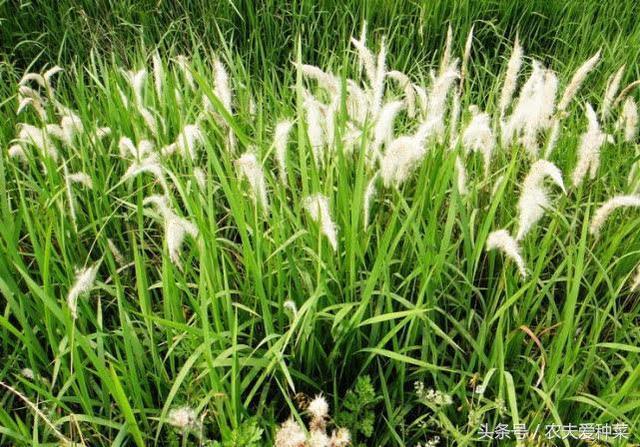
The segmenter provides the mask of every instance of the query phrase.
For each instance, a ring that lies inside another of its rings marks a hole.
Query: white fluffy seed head
[[[603,203],[596,211],[593,216],[589,230],[592,235],[597,236],[599,235],[601,229],[608,218],[613,212],[619,208],[626,207],[640,207],[640,196],[636,195],[619,195],[621,196],[616,196]]]
[[[333,431],[330,441],[330,447],[346,447],[351,444],[351,436],[349,430],[345,428],[340,428],[336,431]]]
[[[378,153],[381,146],[384,143],[388,145],[394,138],[394,120],[398,113],[403,109],[405,105],[403,101],[394,101],[388,103],[383,106],[378,115],[374,129],[374,139],[371,150],[375,153]]]
[[[27,157],[23,147],[18,144],[14,144],[9,147],[8,152],[9,157],[18,159],[19,160],[23,162],[27,162]]]
[[[377,171],[376,173],[368,183],[364,193],[363,205],[364,217],[364,228],[366,229],[368,226],[370,218],[370,213],[371,203],[375,195],[376,191],[376,184],[379,174]]]
[[[606,87],[601,108],[601,119],[604,120],[610,115],[612,105],[620,86],[621,80],[624,73],[625,65],[622,65],[616,72],[616,73],[609,77]]]
[[[195,89],[195,83],[189,66],[189,62],[187,57],[183,55],[178,55],[175,59],[175,63],[178,68],[182,73],[188,85],[191,89]]]
[[[560,112],[564,112],[569,104],[576,94],[589,73],[590,73],[599,61],[601,53],[599,49],[595,54],[576,70],[569,83],[565,89],[557,107]]]
[[[458,192],[462,197],[468,193],[467,184],[467,180],[466,171],[463,159],[459,156],[456,156],[455,164],[456,178],[456,184]]]
[[[292,418],[288,418],[276,431],[275,442],[274,447],[307,447],[306,438],[304,431]]]
[[[204,143],[204,137],[201,130],[197,124],[190,124],[185,126],[175,139],[175,149],[182,157],[189,157],[192,159],[196,159],[198,148]]]
[[[217,57],[214,61],[214,81],[215,85],[214,92],[227,112],[232,115],[232,101],[233,95],[228,74],[224,65]]]
[[[93,289],[97,273],[99,267],[99,263],[97,263],[92,266],[79,270],[76,274],[75,281],[68,293],[67,298],[67,305],[74,320],[77,318],[77,301],[80,296],[91,291]]]
[[[37,148],[44,157],[49,157],[55,161],[58,161],[58,152],[55,146],[49,137],[49,135],[46,129],[39,128],[29,124],[23,123],[19,125],[18,140],[21,142],[31,144]]]
[[[206,175],[203,169],[199,167],[195,167],[193,171],[193,175],[196,183],[201,190],[205,190],[207,184]]]
[[[164,174],[164,169],[160,163],[157,154],[151,154],[140,160],[134,160],[122,176],[122,181],[126,181],[144,173],[147,173],[152,175],[162,187],[166,194],[168,190],[168,186]]]
[[[518,36],[516,38],[513,49],[508,63],[499,103],[501,117],[505,116],[506,111],[512,101],[514,93],[516,89],[518,73],[519,73],[522,63],[523,51],[520,45]]]
[[[190,222],[174,214],[165,219],[165,237],[170,259],[174,265],[181,267],[180,254],[184,240],[187,235],[196,238],[198,234],[198,230],[196,226]]]
[[[154,86],[158,100],[162,97],[163,88],[164,72],[164,68],[159,54],[157,50],[152,54],[153,75],[154,79]]]
[[[486,245],[487,250],[489,251],[497,249],[510,259],[515,262],[520,274],[524,278],[526,278],[527,274],[525,263],[520,253],[520,248],[517,242],[506,230],[502,229],[493,232],[488,235]]]
[[[471,151],[481,153],[483,160],[483,169],[485,178],[489,173],[492,155],[496,145],[496,140],[491,125],[491,120],[488,114],[483,112],[482,113],[475,111],[478,109],[472,109],[473,117],[469,124],[463,132],[462,137],[462,144],[467,152]]]
[[[586,107],[586,113],[588,121],[588,127],[586,132],[581,136],[580,143],[578,150],[578,158],[576,166],[572,174],[572,182],[575,187],[579,186],[582,182],[585,176],[589,173],[591,179],[595,178],[598,169],[600,165],[600,155],[601,147],[607,142],[612,142],[613,140],[611,136],[602,132],[595,113],[591,105],[587,102]]]
[[[426,153],[426,149],[424,145],[420,140],[414,136],[402,136],[392,141],[382,157],[380,161],[380,175],[386,188],[393,185],[398,186],[405,182],[423,159]]]
[[[293,122],[290,120],[282,120],[277,124],[274,132],[273,143],[275,151],[275,156],[278,167],[279,175],[281,181],[286,185],[286,153],[289,135],[293,126]]]
[[[261,206],[266,210],[268,207],[268,201],[266,183],[263,169],[255,154],[252,150],[248,150],[237,159],[235,163],[241,177],[245,178],[249,184],[251,191],[251,195],[255,202]]]
[[[308,447],[330,447],[330,440],[326,433],[322,430],[311,430],[310,436],[308,442]]]
[[[93,182],[91,177],[87,174],[83,172],[79,172],[70,174],[66,178],[72,183],[78,183],[84,186],[89,189],[93,189]]]
[[[129,84],[134,95],[134,98],[137,104],[142,104],[142,94],[147,74],[146,69],[142,69],[138,71],[125,71],[124,73],[126,79]]]
[[[312,417],[319,419],[324,419],[328,417],[329,413],[329,406],[325,398],[321,395],[317,395],[309,404],[307,410]]]
[[[198,426],[198,418],[197,414],[195,410],[187,406],[171,409],[168,414],[168,418],[167,422],[171,425],[182,430],[187,430]]]
[[[338,247],[337,234],[337,228],[331,217],[329,209],[329,205],[327,197],[321,194],[316,194],[306,197],[303,201],[303,206],[313,221],[318,222],[322,233],[327,239],[333,250],[336,251]]]
[[[544,179],[548,177],[565,192],[561,171],[552,163],[546,160],[539,160],[532,165],[528,174],[524,179],[518,205],[519,216],[516,240],[522,240],[525,236],[543,216],[546,209],[550,207],[550,202],[546,188],[544,186]]]
[[[623,104],[622,112],[616,125],[616,130],[623,130],[623,137],[625,142],[633,142],[637,136],[638,130],[638,106],[632,97],[627,97]]]
[[[407,110],[407,114],[409,118],[414,118],[416,114],[416,93],[412,83],[409,77],[405,74],[396,70],[387,72],[387,77],[394,80],[395,80],[403,91],[404,95],[404,102]]]

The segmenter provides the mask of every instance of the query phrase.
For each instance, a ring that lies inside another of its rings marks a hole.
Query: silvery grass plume
[[[26,154],[23,147],[19,144],[14,144],[9,147],[9,148],[7,152],[9,157],[18,159],[19,160],[24,163],[28,162]]]
[[[315,97],[305,90],[303,93],[304,95],[303,105],[305,110],[307,134],[314,158],[317,165],[324,161],[323,147],[325,143],[325,136],[322,111],[321,109],[322,105]]]
[[[125,78],[131,89],[133,93],[136,104],[141,105],[143,102],[143,91],[147,75],[146,69],[140,69],[142,70],[135,71],[127,70],[123,71]]]
[[[384,80],[386,73],[386,49],[384,39],[382,40],[377,58],[373,54],[366,46],[365,35],[362,34],[360,41],[352,37],[351,41],[357,51],[360,62],[364,68],[364,71],[369,83],[369,107],[372,114],[376,117],[382,106],[382,100],[384,93]],[[366,25],[363,25],[363,33],[367,32],[366,31]]]
[[[73,193],[72,186],[74,183],[78,183],[92,190],[93,185],[91,177],[88,174],[81,172],[69,174],[66,162],[62,165],[64,175],[65,187],[71,219],[74,227],[77,231],[76,221],[77,223],[77,217],[75,203],[75,199]]]
[[[367,185],[365,189],[363,200],[363,206],[364,218],[363,216],[364,224],[364,228],[367,229],[370,219],[370,212],[371,204],[376,192],[376,183],[379,176],[379,172],[376,172]]]
[[[534,159],[538,156],[538,137],[540,132],[549,129],[553,124],[552,116],[555,109],[555,100],[558,82],[555,74],[550,70],[543,67],[538,61],[534,61],[532,74],[525,83],[511,115],[507,121],[503,130],[503,143],[506,147],[516,137]]]
[[[384,105],[378,115],[373,132],[373,141],[370,146],[370,155],[372,160],[377,159],[380,155],[380,150],[383,144],[384,144],[388,147],[394,137],[394,121],[399,112],[404,108],[405,104],[403,101],[393,101]]]
[[[599,61],[601,52],[599,49],[595,54],[576,70],[569,83],[565,89],[557,107],[559,112],[565,112],[572,99],[574,98],[587,76],[593,69]]]
[[[146,126],[154,136],[158,136],[158,128],[157,119],[149,109],[144,106],[143,99],[143,91],[147,75],[146,69],[142,69],[138,71],[124,71],[125,78],[129,84],[134,96],[134,101],[136,109],[143,120]],[[129,103],[126,97],[121,93],[122,98],[123,96],[123,103],[128,107]]]
[[[395,186],[398,187],[408,179],[411,174],[422,160],[426,154],[426,148],[421,140],[412,135],[410,136],[402,136],[393,140],[385,152],[380,161],[380,175],[383,181],[385,187]]]
[[[58,162],[58,152],[49,135],[46,129],[39,128],[29,124],[21,123],[19,126],[19,130],[17,140],[19,143],[30,144],[37,148],[43,157],[49,157],[54,161]]]
[[[461,111],[461,92],[460,88],[456,88],[452,97],[452,101],[449,124],[449,150],[453,150],[456,146],[460,137],[458,127],[460,119]]]
[[[347,92],[346,107],[348,116],[357,123],[361,125],[364,123],[369,112],[369,104],[367,95],[363,89],[359,87],[357,83],[351,79],[347,79]]]
[[[623,131],[623,138],[625,142],[633,142],[637,136],[638,130],[638,110],[637,105],[633,98],[628,97],[625,101],[620,115],[615,127],[617,131]]]
[[[233,93],[231,87],[229,76],[226,68],[219,58],[215,58],[213,63],[214,67],[214,93],[219,100],[226,111],[230,115],[233,113],[232,108]]]
[[[520,274],[524,280],[527,276],[527,272],[525,263],[520,253],[520,248],[517,241],[505,230],[503,229],[492,232],[488,235],[486,245],[487,251],[498,249],[499,251],[503,252],[505,256],[515,262]]]
[[[163,64],[158,51],[157,48],[153,53],[152,58],[153,74],[154,82],[154,86],[156,93],[158,99],[162,98],[163,88],[163,81],[165,76]]]
[[[193,90],[195,87],[195,83],[191,71],[189,67],[189,63],[188,58],[184,55],[179,55],[175,57],[174,61],[179,70],[182,74],[189,87]]]
[[[63,67],[55,66],[45,71],[43,74],[41,74],[32,72],[24,74],[21,80],[19,81],[19,85],[22,86],[32,81],[34,81],[41,87],[45,88],[49,96],[52,96],[54,90],[51,82],[51,78],[55,75],[63,71]]]
[[[520,44],[518,36],[516,37],[510,58],[508,62],[499,102],[500,114],[501,120],[503,120],[506,114],[506,112],[512,101],[517,85],[517,80],[518,74],[522,65],[523,54],[523,50]]]
[[[69,174],[66,176],[70,183],[77,183],[82,185],[89,189],[93,189],[93,182],[91,177],[87,174],[83,172],[79,172],[75,173]]]
[[[441,122],[436,118],[430,121],[426,121],[421,124],[413,135],[400,136],[392,141],[384,153],[380,160],[380,175],[383,181],[385,187],[395,186],[397,187],[406,181],[426,155],[427,151],[425,144],[427,138],[435,136],[440,129]]]
[[[91,133],[89,137],[91,145],[95,145],[99,141],[106,137],[111,135],[112,131],[110,127],[102,126],[104,127],[96,127],[95,130]]]
[[[447,33],[444,46],[442,59],[440,64],[439,73],[440,74],[444,73],[449,66],[451,61],[452,54],[453,32],[450,24],[447,29]]]
[[[470,106],[469,109],[472,114],[472,119],[462,134],[462,144],[466,152],[479,152],[483,158],[483,170],[485,178],[489,175],[492,155],[496,145],[496,140],[492,129],[490,116],[486,113],[479,110],[477,106]]]
[[[33,108],[41,120],[44,121],[48,118],[45,109],[45,101],[38,92],[26,86],[20,86],[18,90],[18,106],[15,113],[18,115],[24,111],[29,105]]]
[[[588,121],[588,126],[587,130],[581,137],[580,144],[578,150],[578,159],[577,164],[572,174],[572,182],[575,187],[579,186],[582,182],[586,174],[589,173],[591,179],[594,179],[600,165],[600,153],[602,145],[606,142],[613,142],[612,136],[602,132],[596,114],[591,105],[587,103],[585,108]]]
[[[396,70],[392,70],[387,73],[387,77],[397,82],[399,86],[403,91],[404,95],[404,102],[407,110],[407,114],[409,118],[415,118],[416,114],[416,93],[412,83],[409,77],[405,74],[401,72]]]
[[[165,231],[165,240],[167,244],[170,259],[174,265],[181,269],[181,263],[179,257],[182,246],[186,235],[188,235],[195,239],[198,235],[198,230],[196,226],[187,220],[179,216],[170,208],[168,199],[166,195],[153,195],[143,199],[143,205],[154,205],[162,217]]]
[[[303,76],[315,80],[320,88],[326,91],[332,97],[338,96],[341,92],[341,79],[332,73],[326,72],[317,66],[306,64],[302,64],[294,62],[295,67],[300,71]]]
[[[363,132],[352,123],[347,121],[346,126],[346,130],[342,136],[343,152],[346,154],[352,154],[356,145],[363,135]],[[368,157],[368,161],[371,161]]]
[[[187,406],[183,406],[178,408],[174,408],[169,411],[167,421],[169,424],[183,431],[198,429],[200,425],[196,411],[192,408]]]
[[[326,237],[334,251],[337,251],[338,246],[337,235],[337,228],[330,215],[328,198],[321,194],[316,194],[306,197],[303,201],[303,205],[305,209],[310,216],[312,220],[320,224],[321,233]]]
[[[67,297],[67,305],[71,313],[73,320],[77,319],[77,301],[79,297],[91,291],[94,287],[96,276],[101,262],[99,262],[90,267],[87,267],[76,272],[75,280],[73,285],[69,291]]]
[[[111,238],[108,238],[107,241],[108,248],[112,255],[115,261],[119,266],[123,266],[126,264],[125,259],[121,252]]]
[[[640,196],[636,195],[619,195],[608,200],[599,207],[594,214],[589,229],[590,233],[595,236],[599,236],[601,229],[608,218],[613,212],[619,208],[626,207],[640,207]]]
[[[274,447],[307,447],[305,431],[291,418],[289,418],[277,428],[276,433]]]
[[[84,131],[84,127],[80,118],[74,113],[68,110],[66,115],[62,117],[59,125],[55,124],[47,124],[46,129],[47,133],[61,141],[65,145],[68,147],[72,147],[76,136],[82,134]]]
[[[205,190],[206,188],[207,181],[206,179],[206,175],[203,169],[199,167],[195,167],[193,170],[193,176],[197,185],[200,190]]]
[[[463,89],[464,87],[464,81],[466,77],[468,69],[468,65],[470,58],[473,43],[474,29],[475,24],[472,24],[469,33],[465,42],[464,50],[463,55],[461,67],[460,80],[460,88]]]
[[[164,147],[161,152],[165,157],[177,152],[181,156],[185,158],[191,158],[192,160],[196,158],[198,149],[204,142],[204,136],[200,128],[197,124],[188,124],[190,125],[185,125],[181,132],[177,135],[175,142]]]
[[[261,164],[258,160],[256,154],[250,149],[234,162],[239,172],[240,176],[245,178],[249,184],[252,198],[256,204],[262,207],[265,212],[268,210],[268,202],[266,182],[264,172]]]
[[[121,181],[126,181],[144,173],[151,174],[163,188],[165,195],[168,191],[168,186],[165,178],[164,171],[157,153],[153,152],[153,143],[148,140],[141,140],[136,147],[128,137],[122,137],[119,141],[119,149],[121,158],[126,158],[128,154],[132,160],[130,165],[123,175]]]
[[[544,180],[548,177],[566,193],[561,172],[555,164],[545,160],[539,160],[532,165],[529,172],[523,182],[518,204],[519,216],[518,231],[515,240],[520,241],[533,227],[543,216],[546,209],[550,207],[550,201],[546,190],[544,186]]]
[[[612,75],[608,78],[602,103],[601,108],[601,118],[603,121],[608,118],[611,112],[612,105],[620,86],[621,80],[625,69],[625,65],[622,65],[617,71],[616,73]]]
[[[467,178],[466,171],[463,159],[458,155],[455,160],[456,184],[458,192],[462,197],[468,193],[467,184]]]
[[[286,160],[286,154],[289,135],[293,126],[293,122],[290,120],[282,120],[276,125],[273,140],[273,145],[275,152],[275,156],[279,173],[279,177],[282,183],[286,184],[287,179]]]
[[[640,79],[634,81],[625,87],[620,93],[615,100],[612,107],[615,108],[626,98],[633,89],[639,86],[640,86]]]
[[[420,115],[423,119],[426,115],[428,106],[428,97],[427,90],[423,87],[417,84],[413,84],[413,87],[416,93],[416,100]]]
[[[440,143],[444,140],[445,128],[446,102],[448,94],[456,79],[459,79],[458,60],[456,59],[443,70],[433,81],[428,97],[426,115],[425,121],[431,121],[434,125],[435,135]]]

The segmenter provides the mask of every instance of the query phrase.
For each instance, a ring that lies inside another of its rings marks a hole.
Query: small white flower
[[[318,419],[325,419],[329,414],[329,406],[325,398],[321,395],[317,395],[309,404],[307,410],[312,417]]]
[[[307,447],[305,434],[302,428],[291,418],[289,418],[277,429],[275,439],[275,447]]]

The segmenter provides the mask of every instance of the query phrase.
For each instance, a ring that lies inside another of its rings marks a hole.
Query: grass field
[[[0,445],[235,446],[633,445],[640,442],[640,159],[636,78],[640,79],[640,7],[636,2],[548,1],[320,2],[182,2],[115,0],[93,2],[62,0],[55,2],[4,1],[0,6],[0,106],[4,118],[0,126]],[[555,426],[566,427],[564,440],[545,433]],[[509,439],[497,439],[501,427],[511,430]],[[604,426],[612,430],[608,437],[594,439]]]

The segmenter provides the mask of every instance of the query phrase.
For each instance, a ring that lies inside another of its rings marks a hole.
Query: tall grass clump
[[[333,52],[326,67],[305,59],[301,36],[278,81],[259,84],[234,51],[195,51],[189,56],[166,56],[160,51],[136,51],[129,65],[94,54],[84,65],[21,73],[4,105],[7,118],[1,125],[5,148],[1,161],[0,287],[4,302],[0,325],[1,370],[0,444],[287,446],[404,445],[477,445],[482,425],[622,424],[635,442],[640,416],[639,316],[640,248],[637,188],[637,91],[621,67],[603,74],[604,56],[596,49],[572,70],[556,71],[554,61],[526,57],[527,40],[520,36],[488,83],[475,83],[474,31],[465,34],[460,58],[452,27],[435,64],[416,75],[396,66],[394,37],[375,39],[365,26],[343,51]],[[594,74],[611,80],[595,87],[589,78]],[[532,432],[527,443],[545,442]]]

